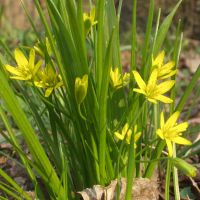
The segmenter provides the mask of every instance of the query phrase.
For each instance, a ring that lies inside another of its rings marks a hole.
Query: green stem
[[[159,143],[158,143],[156,148],[154,152],[153,153],[153,158],[152,156],[151,160],[158,159],[160,156],[165,145],[165,141],[164,140],[160,140]],[[145,173],[145,177],[147,178],[151,178],[152,175],[157,164],[157,161],[153,162],[151,161],[148,166]]]
[[[134,139],[134,134],[132,134],[131,138],[131,142],[129,146],[128,164],[127,175],[127,180],[126,193],[125,200],[129,200],[131,199],[132,187],[133,180],[135,168],[135,156]],[[138,113],[132,121],[132,123],[130,123],[130,126],[134,125],[136,121],[140,116],[143,110],[144,102],[142,104],[141,110],[140,108]]]
[[[167,165],[166,179],[165,184],[165,200],[170,200],[170,184],[171,170],[171,160],[169,159],[168,158]]]

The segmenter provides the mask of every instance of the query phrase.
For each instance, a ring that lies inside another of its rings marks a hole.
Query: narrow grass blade
[[[153,54],[156,55],[157,55],[163,43],[168,32],[170,26],[172,22],[172,20],[178,8],[182,1],[183,0],[180,0],[176,5],[169,15],[167,16],[161,25],[158,31],[158,34],[156,39],[155,46]]]
[[[22,109],[21,109],[19,104],[14,93],[9,85],[7,80],[6,80],[5,76],[1,71],[0,74],[0,78],[1,82],[0,87],[0,95],[1,97],[4,101],[15,122],[23,134],[25,140],[33,157],[33,158],[44,174],[49,180],[49,185],[52,190],[53,191],[58,195],[63,189],[57,176],[52,165],[51,164],[45,153],[43,148],[40,143],[26,116]]]
[[[136,58],[137,42],[137,34],[136,29],[137,27],[136,22],[136,18],[137,4],[137,0],[134,0],[133,2],[133,6],[132,21],[132,36],[131,40],[132,38],[131,51],[131,70],[135,70],[136,68]]]
[[[181,112],[183,109],[185,104],[190,96],[191,93],[193,89],[196,85],[196,84],[198,81],[200,77],[200,66],[198,66],[198,67],[189,84],[185,90],[184,94],[183,95],[178,103],[178,104],[175,109],[175,111],[177,111]]]

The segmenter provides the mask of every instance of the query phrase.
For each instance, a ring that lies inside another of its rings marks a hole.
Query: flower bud
[[[171,158],[172,164],[176,167],[186,175],[190,177],[195,177],[197,172],[197,170],[194,166],[179,158]]]
[[[78,77],[76,78],[75,83],[75,96],[77,104],[81,104],[85,98],[87,93],[88,83],[88,75],[84,75],[82,79]]]

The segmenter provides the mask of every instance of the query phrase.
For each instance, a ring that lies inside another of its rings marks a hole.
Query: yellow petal
[[[24,56],[23,52],[18,49],[15,49],[14,53],[16,62],[17,62],[18,66],[21,66],[19,65],[24,66],[28,65],[28,61],[26,57]]]
[[[151,85],[149,84],[154,85],[156,84],[158,72],[157,69],[154,69],[152,72],[148,81],[148,85]]]
[[[164,136],[162,131],[160,130],[162,129],[157,129],[156,133],[160,138],[164,140]]]
[[[192,142],[182,137],[178,136],[179,137],[175,137],[171,140],[174,142],[178,144],[189,145],[193,144],[191,143]]]
[[[122,131],[122,135],[124,136],[128,133],[129,129],[129,127],[128,123],[126,123],[123,128]],[[131,132],[130,135],[132,132],[131,130]]]
[[[174,70],[172,71],[166,75],[161,75],[160,79],[165,79],[175,75],[177,72],[177,70]]]
[[[9,65],[5,65],[6,70],[11,73],[18,76],[21,76],[22,74],[17,67],[13,67]]]
[[[164,125],[164,114],[165,113],[161,112],[160,117],[160,127],[163,127]]]
[[[164,59],[165,53],[163,50],[155,59],[154,61],[153,59],[152,65],[155,66],[155,65],[159,67],[161,67],[163,63]]]
[[[55,89],[60,87],[63,86],[63,82],[61,81],[59,82],[58,82],[54,88]]]
[[[170,140],[166,139],[166,143],[168,148],[168,153],[171,158],[173,154],[173,149],[172,142]]]
[[[163,94],[170,90],[173,86],[174,86],[175,82],[174,80],[168,80],[170,81],[166,81],[162,83],[160,83],[157,87],[158,89],[160,94]]]
[[[162,66],[162,69],[167,71],[170,70],[175,66],[175,62],[173,61],[171,61]]]
[[[35,58],[35,50],[33,49],[31,49],[29,55],[29,66],[32,70],[34,68]]]
[[[182,122],[184,123],[181,123],[172,128],[172,131],[175,131],[180,133],[186,131],[186,130],[188,127],[188,123],[186,122]]]
[[[140,132],[139,132],[135,134],[134,139],[135,144],[140,138],[142,133]]]
[[[180,112],[176,111],[178,112],[173,113],[168,120],[167,120],[165,125],[168,130],[169,127],[173,127],[176,123],[177,120],[180,115]]]
[[[164,103],[171,103],[174,101],[168,97],[167,97],[163,95],[158,95],[154,98]]]
[[[140,75],[137,71],[133,71],[133,74],[138,86],[139,86],[141,90],[145,90],[146,86],[145,82],[143,80]]]
[[[41,59],[40,61],[38,61],[34,68],[33,73],[33,75],[35,75],[41,66],[43,62]]]
[[[123,140],[124,140],[124,136],[118,132],[114,132],[114,134],[118,139]]]
[[[147,96],[147,100],[155,104],[157,104],[157,101],[155,99],[149,98]]]
[[[139,93],[146,95],[146,92],[140,89],[134,88],[133,91]]]
[[[44,83],[41,81],[34,81],[34,85],[37,87],[43,88],[44,87]]]
[[[22,76],[11,76],[10,79],[21,80],[30,80],[30,79],[26,77],[26,78]]]
[[[45,97],[49,97],[53,91],[54,88],[52,87],[48,88],[47,88],[45,92]]]

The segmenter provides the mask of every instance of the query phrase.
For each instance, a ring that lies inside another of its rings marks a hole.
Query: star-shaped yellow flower
[[[84,23],[85,35],[87,35],[91,29],[92,27],[93,26],[97,24],[97,21],[95,21],[95,7],[93,7],[90,12],[90,14],[86,13],[83,13],[83,19]]]
[[[132,132],[131,128],[130,130],[129,127],[128,123],[126,123],[123,128],[121,133],[117,132],[114,133],[117,139],[118,138],[119,140],[123,140],[126,139],[126,141],[129,145],[130,143]],[[139,139],[141,135],[141,132],[137,132],[137,124],[134,128],[134,145],[135,149],[137,147],[136,144],[136,143]]]
[[[32,81],[39,68],[41,67],[42,63],[41,59],[35,66],[35,50],[33,49],[30,50],[29,56],[29,60],[27,59],[23,53],[23,52],[18,49],[15,49],[14,54],[17,65],[16,67],[11,66],[9,65],[5,65],[5,69],[13,75],[9,78],[14,79],[21,80]]]
[[[155,58],[156,59],[152,58],[152,68],[154,69],[156,68],[158,72],[158,79],[165,79],[170,77],[176,74],[177,72],[177,70],[173,70],[173,69],[175,65],[176,64],[172,61],[167,62],[169,63],[164,64],[164,62],[165,52],[163,51]]]
[[[110,76],[110,82],[111,84],[114,89],[118,89],[122,87],[127,85],[128,84],[130,79],[130,75],[129,73],[125,73],[122,78],[122,75],[120,73],[118,68],[115,68],[113,72],[112,68],[111,67]]]
[[[154,69],[150,76],[147,84],[146,84],[137,71],[133,71],[133,74],[139,88],[134,88],[133,91],[143,94],[144,94],[147,100],[153,103],[157,103],[157,99],[158,100],[164,103],[172,103],[173,101],[173,100],[163,95],[165,93],[171,89],[175,83],[175,81],[174,80],[170,80],[157,84],[157,73],[158,75],[157,69]]]
[[[170,116],[170,117],[165,123],[164,117],[164,113],[162,112],[160,116],[160,127],[156,132],[159,137],[164,140],[165,140],[168,148],[169,156],[171,157],[173,154],[173,142],[179,144],[187,145],[191,145],[192,143],[188,140],[182,137],[181,138],[182,132],[186,131],[188,124],[189,123],[185,122],[178,124],[176,122],[180,114],[179,112],[176,112]]]
[[[47,64],[45,68],[41,70],[37,73],[37,78],[34,82],[35,86],[40,87],[45,89],[45,97],[49,97],[53,91],[53,90],[58,88],[62,86],[63,84],[62,78],[61,77],[50,64]]]

